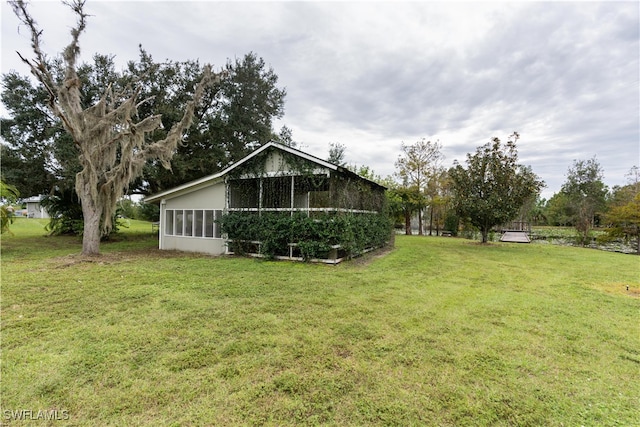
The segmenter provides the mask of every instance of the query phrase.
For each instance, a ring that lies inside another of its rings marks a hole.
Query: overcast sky
[[[548,184],[542,195],[548,198],[560,188],[574,159],[586,160],[595,156],[604,169],[605,181],[609,186],[626,184],[625,175],[634,164],[640,166],[639,2],[499,2],[495,3],[431,2],[342,2],[88,1],[85,9],[91,16],[80,44],[86,61],[96,52],[115,55],[119,65],[138,58],[139,43],[158,61],[197,59],[216,68],[251,51],[265,59],[279,77],[279,86],[286,88],[285,117],[276,123],[276,131],[284,124],[293,130],[293,137],[306,152],[326,159],[330,142],[346,145],[346,160],[352,164],[369,166],[382,177],[393,173],[402,142],[410,144],[422,138],[442,142],[446,167],[496,136],[505,141],[514,130],[522,135],[517,147],[521,163],[526,164]],[[53,56],[68,43],[74,16],[58,2],[33,2],[31,11],[43,32],[46,52]],[[15,51],[30,55],[29,35],[3,1],[2,6],[2,74],[14,69],[27,74]]]

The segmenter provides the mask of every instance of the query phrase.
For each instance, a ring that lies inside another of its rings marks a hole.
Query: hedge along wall
[[[231,212],[223,216],[221,222],[222,230],[230,240],[230,251],[237,253],[251,253],[257,250],[255,242],[260,242],[259,253],[267,258],[280,257],[290,257],[291,250],[290,244],[295,244],[294,255],[306,260],[331,258],[330,254],[335,246],[338,258],[357,256],[370,249],[382,247],[388,243],[391,237],[392,226],[389,216],[383,213],[357,213],[329,212],[309,216],[303,212],[286,213],[282,212],[264,212],[260,214],[253,212]]]
[[[324,169],[309,161],[286,152],[267,152],[254,158],[228,178],[228,208],[220,223],[230,242],[230,251],[237,253],[258,253],[267,257],[285,256],[290,258],[295,250],[295,256],[305,259],[335,257],[335,247],[339,246],[340,257],[357,255],[368,249],[383,246],[391,238],[392,224],[386,212],[386,200],[384,189],[360,178],[346,169],[332,170]]]

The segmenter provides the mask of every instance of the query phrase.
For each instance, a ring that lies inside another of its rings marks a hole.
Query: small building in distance
[[[46,209],[43,207],[41,205],[42,196],[33,196],[23,201],[26,205],[26,216],[29,218],[50,218],[50,217]]]

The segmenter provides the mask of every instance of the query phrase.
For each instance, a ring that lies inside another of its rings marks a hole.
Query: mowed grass
[[[463,239],[398,236],[394,251],[334,266],[160,252],[148,223],[135,223],[115,241],[102,244],[103,258],[81,259],[79,239],[43,237],[42,225],[35,220],[18,220],[12,227],[14,235],[2,238],[2,423],[19,424],[6,418],[7,410],[65,410],[70,418],[54,425],[302,425],[573,426],[640,426],[640,257],[550,245],[480,244]]]

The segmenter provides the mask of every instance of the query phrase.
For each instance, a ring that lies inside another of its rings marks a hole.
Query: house
[[[145,198],[146,203],[160,203],[159,249],[189,251],[218,255],[238,252],[260,256],[290,259],[303,259],[318,258],[335,263],[342,259],[382,245],[389,240],[390,230],[388,216],[383,213],[386,202],[385,187],[357,175],[349,170],[285,145],[271,142],[262,146],[241,160],[220,172]]]
[[[42,207],[40,203],[42,199],[42,196],[33,196],[23,201],[26,203],[26,216],[29,218],[48,218],[50,217],[47,211]]]

